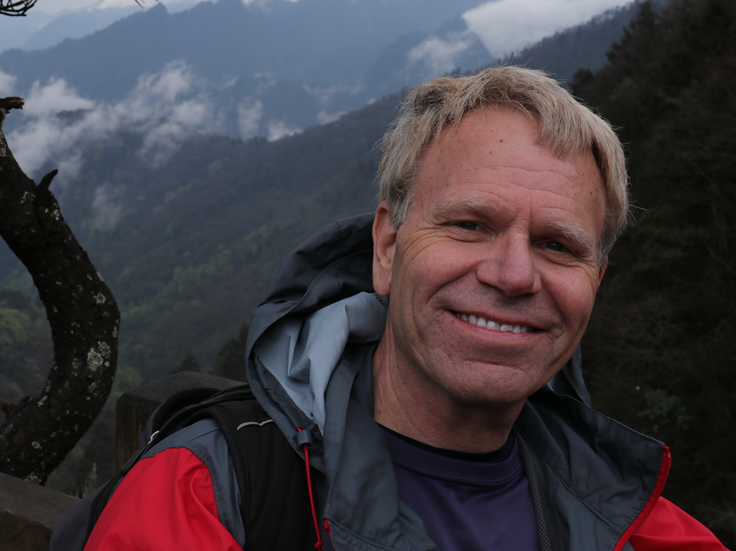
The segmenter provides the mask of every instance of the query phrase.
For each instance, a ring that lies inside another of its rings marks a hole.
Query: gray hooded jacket
[[[256,397],[294,448],[303,455],[297,444],[298,428],[310,432],[314,443],[309,449],[319,516],[329,522],[330,534],[322,534],[338,551],[435,550],[420,520],[398,497],[398,488],[382,431],[373,420],[372,356],[385,328],[386,307],[372,290],[372,215],[364,215],[335,223],[320,231],[286,258],[264,302],[254,312],[246,351],[248,377]],[[529,398],[515,426],[532,493],[542,550],[632,550],[627,539],[642,523],[660,494],[669,466],[669,453],[664,445],[592,410],[582,378],[579,351],[551,382]]]

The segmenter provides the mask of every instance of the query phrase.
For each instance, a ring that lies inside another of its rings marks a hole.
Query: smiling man
[[[583,382],[579,346],[605,271],[609,250],[626,223],[628,205],[625,163],[621,145],[609,125],[573,99],[563,88],[540,72],[505,66],[465,77],[433,79],[411,90],[382,144],[380,203],[375,213],[342,221],[319,232],[286,258],[264,302],[254,311],[246,354],[250,385],[265,414],[237,426],[242,438],[275,438],[310,476],[284,494],[254,478],[247,496],[240,494],[233,457],[217,424],[203,419],[161,441],[141,459],[119,485],[97,522],[85,549],[305,549],[332,545],[337,551],[559,551],[656,551],[714,551],[724,548],[708,530],[661,496],[670,463],[669,451],[661,442],[637,433],[594,411]],[[293,517],[293,504],[305,502],[314,533],[303,535]],[[247,461],[283,465],[282,456],[264,456],[260,446],[250,446]]]
[[[538,124],[525,113],[507,108],[488,108],[467,114],[456,127],[444,130],[425,152],[412,188],[410,216],[396,229],[388,202],[379,204],[373,230],[375,243],[374,286],[378,294],[391,297],[386,332],[373,361],[378,422],[398,432],[436,446],[471,452],[488,452],[503,446],[527,398],[551,379],[571,357],[585,329],[606,264],[599,246],[605,219],[605,188],[591,151],[572,152],[562,159],[538,141]]]

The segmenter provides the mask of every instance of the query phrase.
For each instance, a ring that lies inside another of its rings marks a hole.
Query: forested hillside
[[[736,4],[730,0],[687,0],[672,2],[659,12],[646,2],[622,39],[610,52],[608,65],[596,73],[579,71],[572,90],[614,124],[627,147],[636,220],[614,252],[583,347],[595,406],[625,423],[665,441],[672,449],[673,465],[665,495],[710,526],[729,548],[736,548],[736,260],[733,252],[736,247],[736,87]]]

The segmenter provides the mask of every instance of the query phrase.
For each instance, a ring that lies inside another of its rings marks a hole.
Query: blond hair
[[[538,143],[548,146],[559,159],[591,152],[594,156],[604,184],[606,200],[606,217],[599,247],[600,263],[604,262],[611,248],[626,225],[629,211],[628,180],[622,144],[609,124],[577,101],[554,80],[541,71],[506,66],[490,68],[468,76],[456,77],[441,77],[419,84],[411,90],[401,105],[399,114],[379,144],[383,154],[378,170],[379,198],[388,202],[394,227],[398,228],[408,219],[412,201],[411,188],[426,149],[445,127],[458,124],[467,113],[487,107],[497,107],[514,109],[534,119],[539,125]]]

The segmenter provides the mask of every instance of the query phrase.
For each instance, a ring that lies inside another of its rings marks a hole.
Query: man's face
[[[536,144],[537,124],[511,110],[488,109],[467,115],[457,127],[446,128],[426,152],[413,186],[413,206],[408,220],[397,231],[392,227],[386,202],[379,206],[374,227],[374,286],[380,295],[391,295],[387,329],[392,367],[411,392],[420,393],[424,400],[446,399],[463,404],[518,407],[566,364],[583,335],[604,270],[599,268],[598,246],[604,222],[605,204],[603,184],[592,154],[560,160],[546,147]]]

